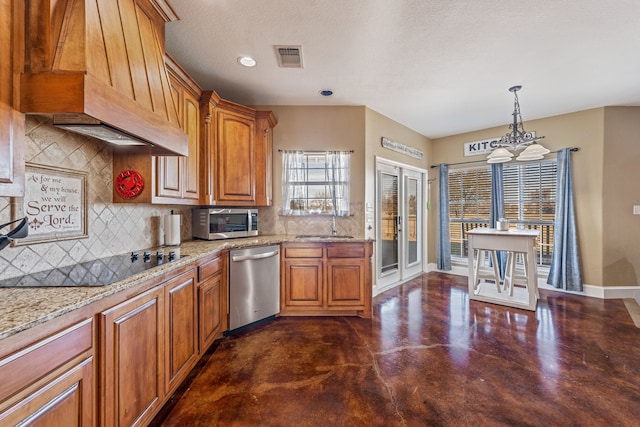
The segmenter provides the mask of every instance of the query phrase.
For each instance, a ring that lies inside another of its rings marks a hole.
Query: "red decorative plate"
[[[129,199],[137,197],[142,192],[144,185],[143,179],[139,172],[132,170],[124,170],[117,175],[115,179],[115,188],[118,194],[125,199]]]

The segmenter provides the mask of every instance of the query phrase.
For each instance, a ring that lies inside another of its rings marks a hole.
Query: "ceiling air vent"
[[[285,68],[302,68],[302,47],[300,46],[288,45],[290,46],[280,45],[276,45],[275,48],[279,66]]]

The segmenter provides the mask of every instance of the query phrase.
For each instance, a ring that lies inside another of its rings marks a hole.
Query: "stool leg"
[[[480,249],[478,249],[477,264],[476,262],[475,269],[475,277],[474,290],[477,295],[477,291],[478,293],[480,282],[480,267],[481,265],[484,261],[484,250]],[[471,254],[472,257],[475,254]]]
[[[500,277],[497,259],[497,255],[495,250],[491,250],[492,263],[493,267],[496,286],[498,293],[502,292],[501,291],[500,284]]]
[[[514,252],[509,251],[506,269],[505,278],[505,288],[509,288],[509,296],[513,296],[514,281],[515,267],[516,257]]]

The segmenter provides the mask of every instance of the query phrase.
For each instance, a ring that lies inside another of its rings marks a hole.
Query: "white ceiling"
[[[204,89],[213,89],[226,99],[248,105],[364,105],[430,138],[434,138],[496,126],[507,125],[511,120],[513,97],[507,88],[517,84],[523,85],[519,97],[523,120],[529,120],[608,105],[640,105],[640,0],[173,0],[171,4],[181,19],[166,25],[167,50]],[[304,69],[278,68],[274,45],[302,45]],[[245,68],[236,63],[240,55],[250,55],[257,60],[257,67]],[[324,88],[334,90],[334,96],[324,98],[317,93]]]

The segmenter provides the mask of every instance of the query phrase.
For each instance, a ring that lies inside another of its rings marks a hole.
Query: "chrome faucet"
[[[334,215],[332,215],[332,234],[333,236],[337,235],[336,222],[336,216]]]

